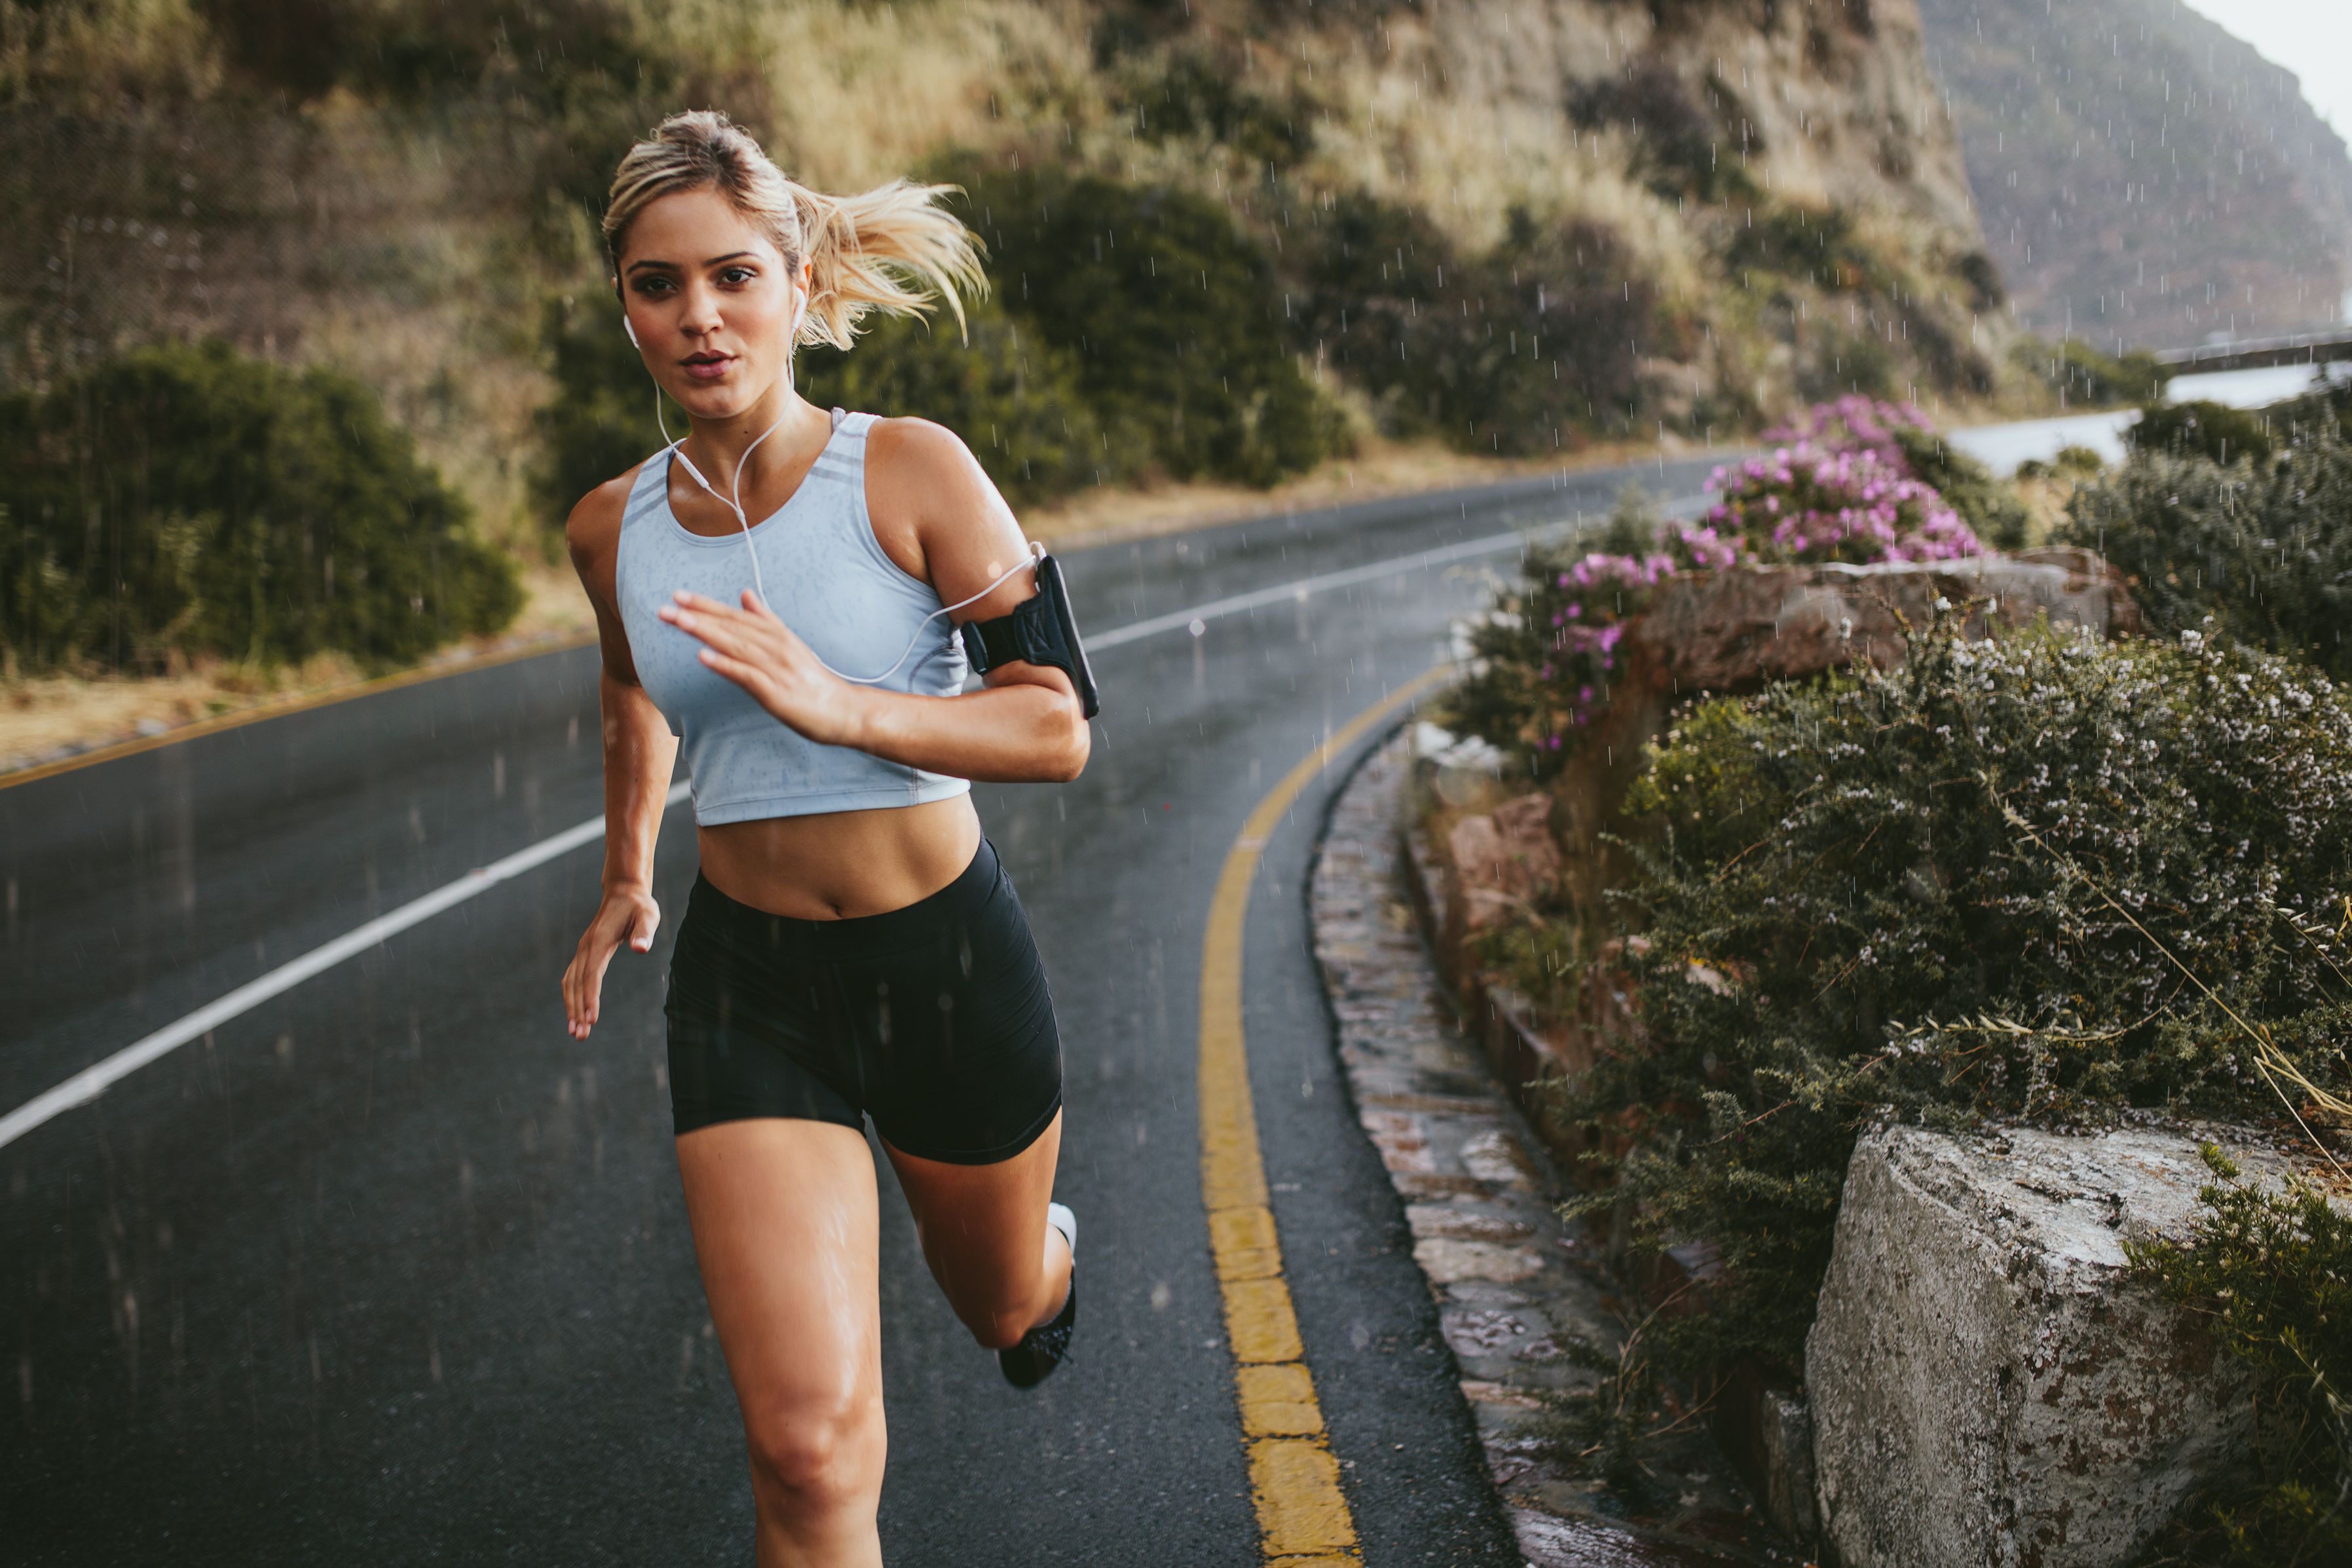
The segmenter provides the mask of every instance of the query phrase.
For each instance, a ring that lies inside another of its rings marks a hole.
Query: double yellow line
[[[1268,1196],[1251,1094],[1243,1014],[1244,927],[1253,878],[1266,842],[1297,799],[1336,756],[1453,673],[1442,665],[1402,687],[1349,721],[1295,766],[1253,810],[1222,866],[1208,920],[1202,973],[1199,1075],[1202,1190],[1235,1372],[1239,1409],[1265,1561],[1289,1568],[1356,1568],[1362,1557],[1300,1338]]]

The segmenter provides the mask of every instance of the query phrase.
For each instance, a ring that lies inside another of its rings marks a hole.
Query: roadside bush
[[[268,662],[338,650],[373,666],[414,659],[458,636],[493,631],[510,621],[522,601],[514,564],[471,534],[466,505],[415,454],[363,386],[329,371],[291,372],[211,345],[138,350],[40,395],[18,392],[0,401],[0,644],[20,668],[154,669],[173,650]]]
[[[1282,337],[1284,300],[1269,249],[1241,231],[1223,205],[1177,186],[1136,186],[1096,175],[1034,168],[976,173],[954,168],[934,176],[964,184],[963,216],[988,245],[992,286],[1005,310],[1068,358],[1080,391],[1112,439],[1134,443],[1108,465],[1123,471],[1154,462],[1177,479],[1209,478],[1265,487],[1347,447],[1346,422],[1308,380]]]
[[[2308,436],[2268,461],[2243,460],[2225,468],[2200,456],[2173,457],[2141,448],[2112,477],[2075,490],[2058,536],[2098,550],[2127,574],[2134,595],[2155,630],[2168,634],[2204,629],[2208,616],[2232,637],[2311,661],[2338,679],[2352,679],[2352,648],[2345,636],[2352,613],[2352,447],[2323,422],[2314,421]]]
[[[2294,1181],[2282,1193],[2240,1183],[2240,1170],[2210,1143],[2203,1154],[2218,1179],[2200,1192],[2204,1209],[2190,1238],[2125,1244],[2135,1264],[2168,1298],[2199,1318],[2254,1374],[2259,1405],[2290,1415],[2267,1425],[2255,1445],[2262,1482],[2241,1495],[2210,1499],[2187,1514],[2143,1560],[2144,1568],[2166,1564],[2243,1564],[2247,1568],[2285,1568],[2352,1561],[2352,1221],[2314,1184]]]
[[[2339,1096],[2352,1081],[2342,908],[2352,885],[2352,701],[2302,666],[2244,649],[2066,641],[2052,635],[1971,644],[1944,631],[1916,639],[1907,664],[1696,704],[1656,745],[1626,805],[1650,829],[1629,846],[1635,869],[1617,895],[1640,1033],[1562,1087],[1559,1113],[1617,1149],[1617,1188],[1582,1203],[1580,1213],[1630,1198],[1639,1245],[1708,1240],[1727,1265],[1714,1311],[1662,1329],[1661,1352],[1685,1372],[1743,1352],[1793,1368],[1812,1315],[1850,1152],[1861,1130],[1889,1118],[1954,1129],[1990,1116],[2094,1125],[2126,1106],[2264,1116],[2293,1074]]]
[[[654,408],[655,387],[638,350],[621,331],[619,303],[602,290],[583,299],[550,298],[541,306],[541,342],[557,391],[533,416],[540,446],[528,479],[535,510],[550,531],[561,531],[572,507],[595,487],[628,470],[663,445]],[[673,432],[686,433],[678,409],[669,409]]]
[[[2160,404],[2148,407],[2126,434],[2130,447],[2178,457],[2198,456],[2225,466],[2243,457],[2260,460],[2272,453],[2274,445],[2267,420],[2262,415],[2202,399],[2182,404]]]

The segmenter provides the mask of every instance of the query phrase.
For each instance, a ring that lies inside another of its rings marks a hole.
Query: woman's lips
[[[734,356],[723,356],[707,360],[689,360],[684,363],[684,367],[692,378],[707,381],[715,380],[724,375],[734,363]]]

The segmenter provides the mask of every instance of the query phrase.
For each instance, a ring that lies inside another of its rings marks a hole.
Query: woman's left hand
[[[771,612],[750,589],[745,589],[740,609],[682,589],[658,611],[660,617],[704,642],[699,657],[707,666],[738,683],[772,716],[810,740],[824,744],[854,745],[867,692],[827,670],[802,638]]]

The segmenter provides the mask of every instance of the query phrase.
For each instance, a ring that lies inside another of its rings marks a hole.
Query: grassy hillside
[[[2078,333],[2102,345],[2191,345],[2216,332],[2259,336],[2337,321],[2352,276],[2352,164],[2344,143],[2305,103],[2294,78],[2177,0],[1920,0],[1930,64],[1953,105],[1986,237],[2026,323],[2043,334]],[[2344,68],[2345,62],[2313,61],[2310,69]]]
[[[995,293],[967,347],[948,329],[883,323],[851,356],[812,356],[812,394],[953,423],[1015,497],[1033,503],[1082,486],[1197,477],[1263,486],[1369,436],[1523,458],[1606,441],[1723,437],[1796,399],[1853,389],[1937,400],[2034,395],[2009,363],[1997,273],[1981,253],[1958,148],[1923,66],[1912,0],[1422,0],[979,1],[875,5],[831,0],[532,0],[495,12],[446,0],[0,0],[0,376],[37,391],[143,342],[218,337],[265,359],[333,365],[373,386],[497,538],[540,550],[569,495],[655,446],[648,396],[614,325],[593,226],[606,174],[625,142],[673,107],[717,103],[755,128],[796,178],[841,190],[912,172],[967,185],[970,218],[991,241]]]

